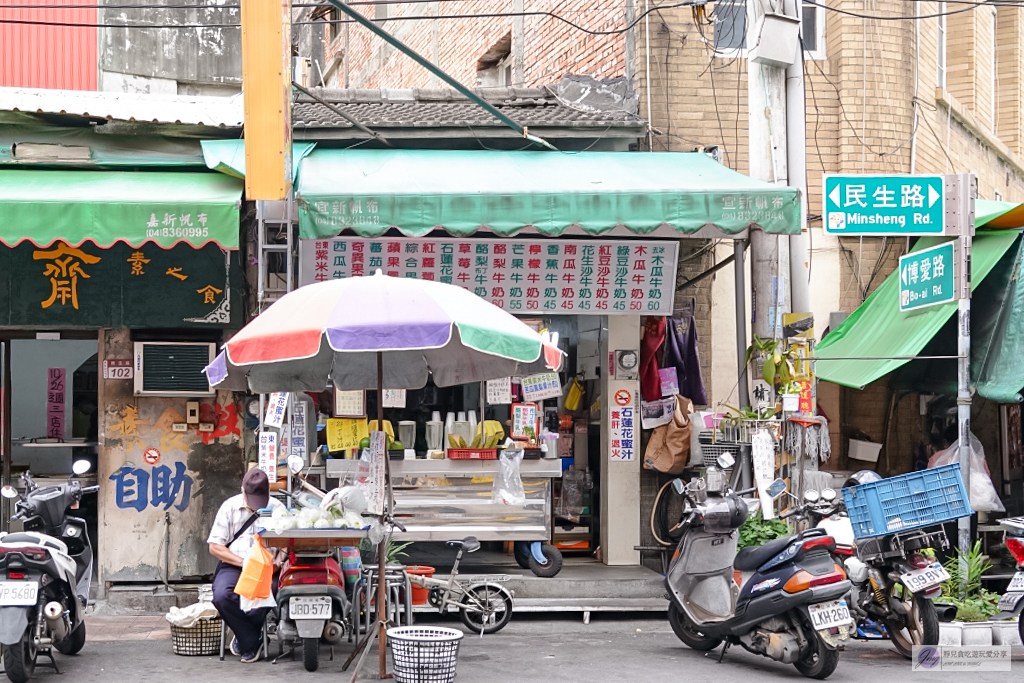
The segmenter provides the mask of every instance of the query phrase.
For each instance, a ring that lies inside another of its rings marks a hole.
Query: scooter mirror
[[[297,455],[293,455],[288,457],[288,464],[289,468],[293,474],[298,474],[303,469],[305,465],[305,461],[301,456]]]
[[[820,498],[818,491],[811,489],[807,489],[804,494],[804,501],[808,503],[816,503]]]
[[[835,490],[831,488],[826,488],[821,491],[820,495],[822,500],[827,502],[831,502],[835,500],[837,496],[837,494]]]
[[[785,480],[779,477],[778,479],[774,480],[767,490],[768,493],[773,500],[778,498],[785,493],[787,488]]]
[[[72,468],[75,475],[82,475],[88,472],[91,468],[91,463],[87,460],[81,459],[74,462]]]
[[[725,470],[729,469],[733,466],[735,462],[735,458],[732,454],[728,452],[723,452],[717,459],[717,463],[720,469]]]
[[[672,485],[674,489],[677,494],[682,495],[686,491],[687,485],[681,478],[677,478],[672,481]]]
[[[16,489],[9,485],[7,486],[3,486],[0,490],[0,495],[6,498],[11,499],[16,499],[19,495]]]

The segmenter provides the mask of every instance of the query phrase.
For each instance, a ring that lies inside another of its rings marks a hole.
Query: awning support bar
[[[690,279],[676,287],[676,291],[680,291],[701,281],[709,277],[721,269],[733,262],[735,258],[735,254],[727,257],[707,270],[691,279]]]
[[[328,0],[329,4],[335,7],[352,19],[373,33],[405,54],[460,93],[485,110],[528,140],[553,151],[559,151],[556,147],[542,138],[529,134],[528,130],[514,121],[478,95],[474,93],[438,67],[386,31],[382,29],[345,3],[338,0]]]

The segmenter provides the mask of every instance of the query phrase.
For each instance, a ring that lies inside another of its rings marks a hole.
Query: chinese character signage
[[[283,424],[285,412],[288,402],[288,394],[284,392],[275,392],[270,395],[264,420],[264,425],[268,427],[280,428]]]
[[[521,385],[524,399],[529,402],[538,401],[549,398],[556,398],[562,395],[562,389],[557,373],[544,373],[535,375],[523,377],[521,381]]]
[[[901,311],[907,311],[952,301],[956,298],[956,280],[955,276],[956,252],[956,241],[950,241],[937,246],[917,251],[900,257],[899,266],[899,302]]]
[[[537,405],[530,403],[517,403],[512,405],[511,428],[511,438],[516,439],[527,439],[536,438]]]
[[[0,281],[0,325],[97,328],[102,327],[223,327],[240,321],[242,283],[237,251],[226,254],[215,243],[199,249],[186,245],[163,249],[151,244],[135,248],[119,242],[104,250],[87,241],[75,248],[60,241],[40,248],[28,242],[12,248],[0,248],[0,271],[5,275]]]
[[[309,454],[308,450],[307,431],[307,406],[306,402],[300,399],[293,400],[290,418],[290,454],[302,458],[304,462]]]
[[[888,176],[851,175],[847,176],[826,175],[824,179],[824,211],[826,232],[841,235],[867,235],[871,236],[892,235],[946,235],[946,229],[955,230],[955,225],[946,226],[944,180],[942,175]]]
[[[610,461],[633,461],[638,444],[635,406],[631,404],[623,406],[616,405],[611,407],[610,416],[610,446],[611,450]]]
[[[49,368],[47,375],[47,438],[64,439],[65,431],[66,368]]]
[[[511,377],[507,377],[494,380],[488,380],[486,383],[486,401],[488,405],[508,405],[512,403],[511,382]]]
[[[259,433],[258,467],[266,473],[270,482],[273,483],[277,480],[277,433],[268,431]]]
[[[393,238],[336,237],[322,240],[300,240],[300,284],[373,274],[377,269],[390,276],[430,280],[459,285],[511,313],[618,314],[671,315],[676,277],[677,241],[640,241],[528,239]]]

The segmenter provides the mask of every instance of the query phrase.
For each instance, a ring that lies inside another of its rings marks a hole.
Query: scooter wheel
[[[307,671],[312,672],[317,670],[319,666],[319,638],[302,638],[303,649],[303,661],[304,667]]]
[[[79,653],[84,647],[86,640],[86,625],[84,621],[63,640],[53,646],[60,652],[65,655],[74,655]]]
[[[25,632],[17,643],[3,646],[3,660],[5,673],[12,683],[27,683],[34,673],[37,650],[33,641],[30,629],[26,628]]]
[[[701,632],[693,622],[673,601],[669,606],[668,615],[670,626],[677,637],[690,648],[701,651],[710,651],[721,645],[722,639],[709,636]]]
[[[807,677],[819,680],[823,680],[829,677],[837,668],[839,660],[839,650],[829,649],[816,632],[811,640],[814,649],[794,664],[798,672]]]
[[[529,568],[537,577],[550,578],[556,576],[561,570],[563,562],[561,551],[554,546],[549,544],[543,544],[541,550],[547,561],[545,564],[539,564],[531,552],[529,559]]]

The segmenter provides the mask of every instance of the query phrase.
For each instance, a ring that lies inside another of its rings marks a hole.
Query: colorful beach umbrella
[[[524,322],[461,287],[431,281],[383,276],[379,272],[373,276],[334,280],[304,286],[282,297],[235,335],[206,370],[211,386],[264,393],[276,391],[321,391],[328,385],[328,378],[341,390],[374,389],[381,385],[390,389],[414,389],[424,387],[431,375],[436,386],[447,386],[558,369],[563,354]],[[377,353],[383,354],[383,376],[377,374]]]

